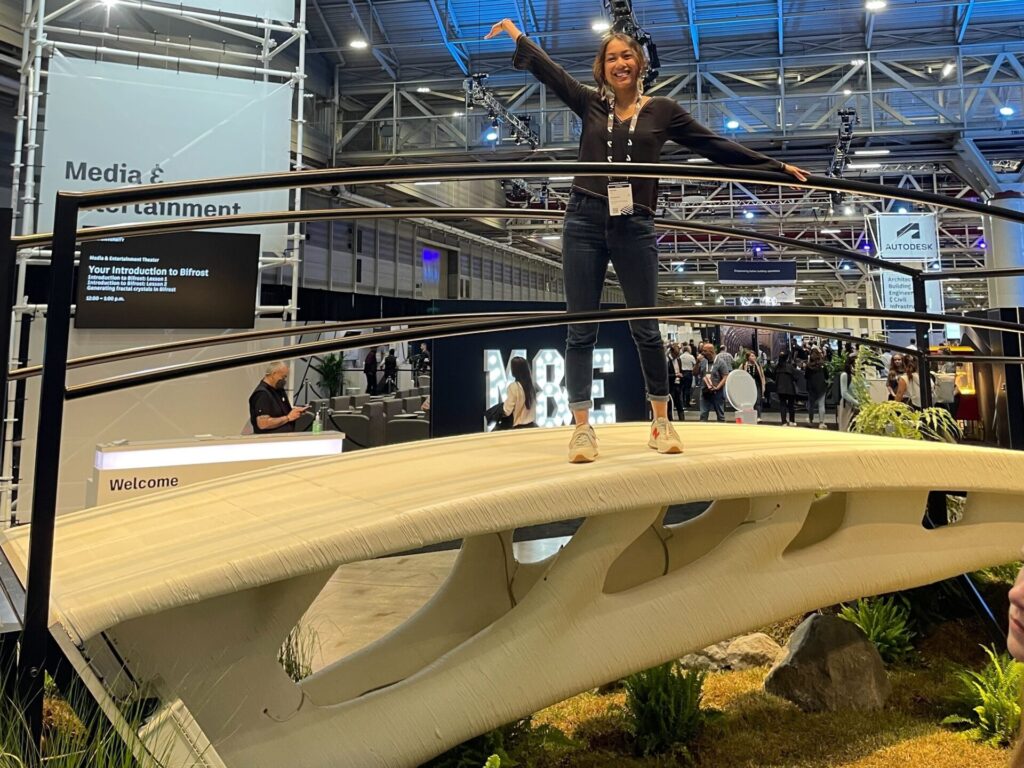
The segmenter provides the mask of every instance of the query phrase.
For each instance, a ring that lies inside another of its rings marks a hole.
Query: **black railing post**
[[[921,404],[922,408],[930,408],[932,404],[931,377],[929,367],[930,323],[917,322],[915,326],[918,366],[918,374]],[[928,313],[927,305],[926,282],[920,273],[912,276],[914,307],[916,313]]]
[[[49,288],[33,484],[26,603],[18,672],[21,701],[33,744],[39,746],[42,734],[44,673],[47,657],[51,580],[63,414],[65,398],[77,222],[79,206],[76,198],[58,194],[55,212]]]
[[[4,207],[0,212],[0,359],[3,363],[0,367],[0,395],[2,402],[0,409],[0,466],[2,466],[4,454],[8,448],[6,444],[6,427],[7,419],[12,411],[11,405],[8,401],[8,390],[10,363],[12,320],[16,279],[16,250],[11,239],[12,217],[12,210]]]

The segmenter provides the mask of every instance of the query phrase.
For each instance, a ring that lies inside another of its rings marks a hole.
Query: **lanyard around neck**
[[[614,99],[608,99],[609,108],[607,124],[607,160],[609,163],[613,162],[613,133],[615,114],[615,104]],[[633,143],[632,138],[634,134],[637,122],[642,105],[642,96],[638,94],[636,105],[629,126],[627,140],[627,145],[625,162],[631,162],[631,150]]]

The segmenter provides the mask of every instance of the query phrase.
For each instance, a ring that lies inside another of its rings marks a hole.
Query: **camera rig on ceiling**
[[[836,145],[825,175],[829,178],[842,178],[849,161],[849,155],[854,133],[854,128],[859,122],[855,108],[844,108],[837,111],[840,121]],[[830,202],[833,208],[841,204],[843,200],[843,193],[829,192]]]
[[[528,144],[531,149],[536,149],[540,142],[538,134],[531,128],[531,119],[529,115],[519,116],[507,109],[484,83],[489,76],[485,73],[474,73],[463,81],[465,96],[465,106],[467,113],[477,107],[486,109],[492,125],[496,129],[503,124],[516,145]]]
[[[641,27],[634,12],[631,0],[603,0],[605,7],[612,18],[611,31],[628,35],[636,40],[644,51],[649,65],[643,79],[644,88],[649,88],[657,79],[660,67],[660,60],[657,52],[657,48],[650,34]]]

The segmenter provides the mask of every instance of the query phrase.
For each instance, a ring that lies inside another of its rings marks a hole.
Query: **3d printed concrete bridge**
[[[645,447],[647,425],[624,424],[601,428],[601,458],[591,466],[565,463],[565,430],[526,430],[408,444],[297,464],[272,474],[248,474],[67,516],[58,521],[52,600],[54,630],[66,632],[115,688],[108,668],[117,657],[133,678],[168,702],[181,698],[226,765],[236,768],[412,766],[476,734],[589,688],[766,623],[839,601],[918,585],[1016,558],[1024,538],[1024,453],[766,426],[685,425],[683,457],[660,456]],[[397,630],[296,685],[275,661],[278,647],[338,566],[458,538],[466,540],[450,576],[434,598]],[[521,565],[511,555],[514,528],[575,517],[587,518],[569,544],[546,561]],[[921,525],[927,497],[930,490],[966,490],[966,508],[959,523],[931,531]],[[713,498],[707,512],[679,526],[662,525],[666,505]],[[3,548],[24,574],[28,532],[18,529],[5,533]]]

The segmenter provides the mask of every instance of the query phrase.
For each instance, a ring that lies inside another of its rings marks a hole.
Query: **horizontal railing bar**
[[[68,369],[78,369],[111,362],[115,362],[171,352],[269,339],[381,326],[381,317],[355,320],[326,322],[303,326],[290,326],[286,328],[274,328],[168,342],[68,359]],[[423,315],[402,318],[402,324],[413,326],[438,322],[439,317],[453,317],[453,322],[457,322],[460,315]],[[12,381],[32,378],[41,375],[42,365],[35,365],[11,370],[8,377]],[[528,312],[495,312],[473,315],[474,319],[480,316],[505,317],[518,314],[532,314]]]
[[[927,281],[956,279],[974,279],[1024,276],[1024,267],[1001,267],[999,268],[968,268],[947,270],[927,271],[921,271],[922,279]]]
[[[205,218],[198,218],[125,225],[110,225],[79,230],[76,236],[80,242],[96,241],[115,236],[127,237],[203,229],[242,226],[260,223],[286,223],[363,218],[367,219],[426,218],[490,218],[560,220],[564,218],[564,211],[557,210],[469,208],[444,208],[418,206],[398,208],[355,208],[284,211]],[[918,269],[834,246],[745,230],[671,219],[655,218],[656,229],[702,232],[805,249],[913,276],[919,273]],[[49,245],[52,232],[15,238],[20,247]]]
[[[480,333],[576,323],[598,323],[647,318],[684,317],[695,320],[724,315],[721,308],[691,308],[681,313],[677,307],[652,308],[648,307],[605,310],[550,315],[501,318],[480,322],[467,321],[454,328],[445,324],[421,326],[414,330],[387,331],[342,339],[326,340],[187,363],[117,376],[67,387],[64,394],[67,399],[77,399],[128,388],[281,359],[288,359],[421,338],[442,338]],[[1024,325],[999,320],[880,309],[858,309],[853,313],[847,308],[783,306],[752,308],[726,313],[730,316],[772,315],[795,316],[837,316],[901,321],[917,324],[944,324],[951,323],[990,330],[1024,333]],[[392,318],[394,324],[401,324],[401,318]]]
[[[246,176],[205,179],[80,192],[57,192],[76,201],[81,210],[117,206],[196,195],[222,194],[285,188],[406,182],[419,180],[498,179],[513,177],[542,177],[552,175],[607,176],[735,182],[873,195],[891,199],[937,206],[1024,223],[1024,213],[1008,209],[911,189],[889,187],[868,182],[811,175],[804,183],[781,171],[763,171],[703,165],[683,165],[655,163],[618,163],[551,161],[532,163],[501,161],[391,166],[382,165],[269,173]]]

